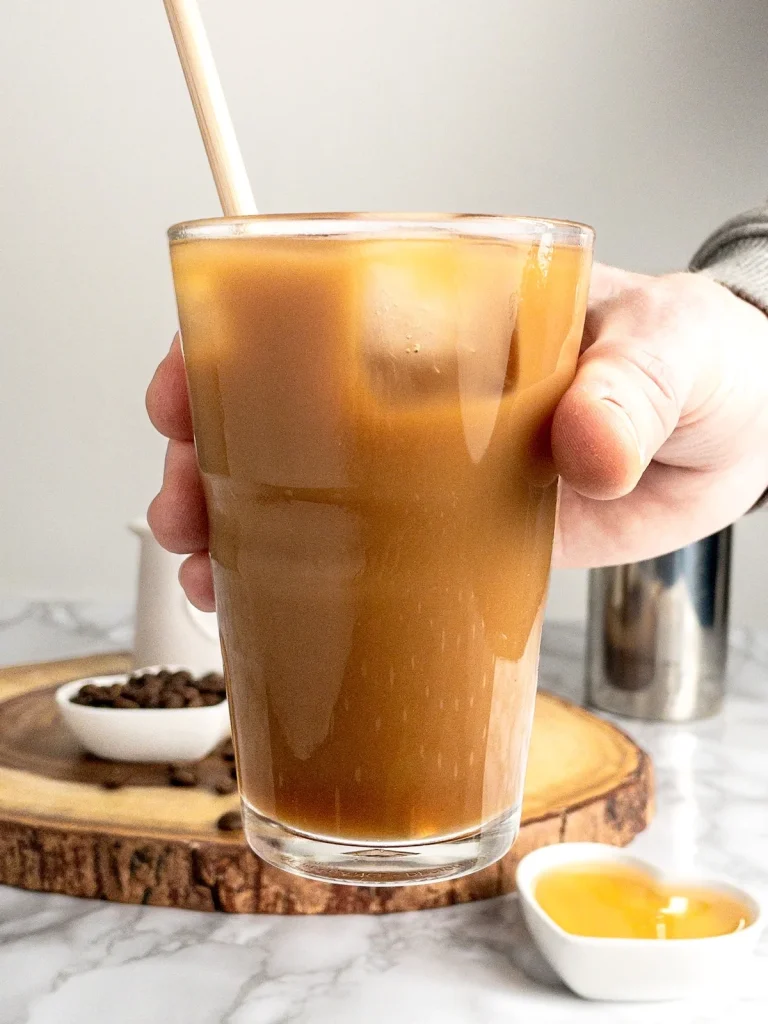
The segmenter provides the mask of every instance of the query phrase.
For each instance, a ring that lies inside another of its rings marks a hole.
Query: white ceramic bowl
[[[698,875],[670,876],[620,849],[593,843],[567,843],[541,848],[524,857],[517,868],[517,886],[523,912],[528,928],[544,956],[570,989],[582,997],[595,1000],[654,1001],[683,998],[738,984],[736,977],[754,949],[763,926],[765,914],[758,900],[741,888],[721,879]],[[536,880],[547,870],[587,862],[603,862],[636,867],[663,881],[700,885],[728,894],[742,901],[751,911],[752,923],[736,933],[707,938],[666,940],[586,937],[571,934],[559,927],[537,902],[535,896]]]
[[[121,709],[92,707],[72,703],[70,698],[85,684],[104,686],[126,682],[129,675],[112,675],[77,680],[60,686],[56,692],[56,702],[65,723],[85,748],[99,757],[109,760],[135,762],[190,762],[202,759],[230,734],[230,719],[227,699],[218,704],[196,708],[162,709]],[[157,666],[142,671],[158,671]],[[167,666],[170,671],[176,671],[176,666]]]

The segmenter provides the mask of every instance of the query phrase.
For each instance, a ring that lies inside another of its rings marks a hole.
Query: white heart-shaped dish
[[[735,978],[754,949],[764,924],[765,913],[760,901],[752,894],[724,879],[698,874],[670,875],[621,849],[595,843],[564,843],[541,848],[525,856],[518,865],[516,881],[524,917],[530,932],[546,959],[569,988],[582,997],[594,1000],[649,1001],[679,999],[736,984]],[[751,921],[745,928],[729,934],[705,938],[668,940],[584,937],[567,932],[550,917],[536,900],[536,883],[543,873],[555,868],[586,863],[620,864],[636,868],[665,884],[683,883],[722,892],[743,902],[750,911]]]

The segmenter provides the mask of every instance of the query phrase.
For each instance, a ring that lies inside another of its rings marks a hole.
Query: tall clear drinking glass
[[[180,225],[170,230],[171,254],[199,462],[209,514],[211,554],[246,834],[251,847],[266,861],[310,877],[362,884],[399,884],[450,878],[483,867],[506,853],[517,832],[536,681],[542,612],[549,574],[558,489],[548,432],[556,404],[574,376],[585,314],[593,234],[587,226],[522,217],[321,215],[208,220]]]

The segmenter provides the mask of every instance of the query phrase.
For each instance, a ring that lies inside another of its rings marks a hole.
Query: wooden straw
[[[257,212],[247,174],[198,6],[195,0],[164,0],[164,4],[220,201],[225,216],[249,215]]]

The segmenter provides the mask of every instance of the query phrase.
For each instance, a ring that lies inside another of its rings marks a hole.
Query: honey
[[[666,884],[640,869],[628,865],[588,863],[553,869],[542,874],[535,886],[535,899],[552,920],[568,933],[588,937],[646,939],[685,939],[713,937],[739,931],[753,922],[749,908],[731,895],[717,889],[694,885]]]

